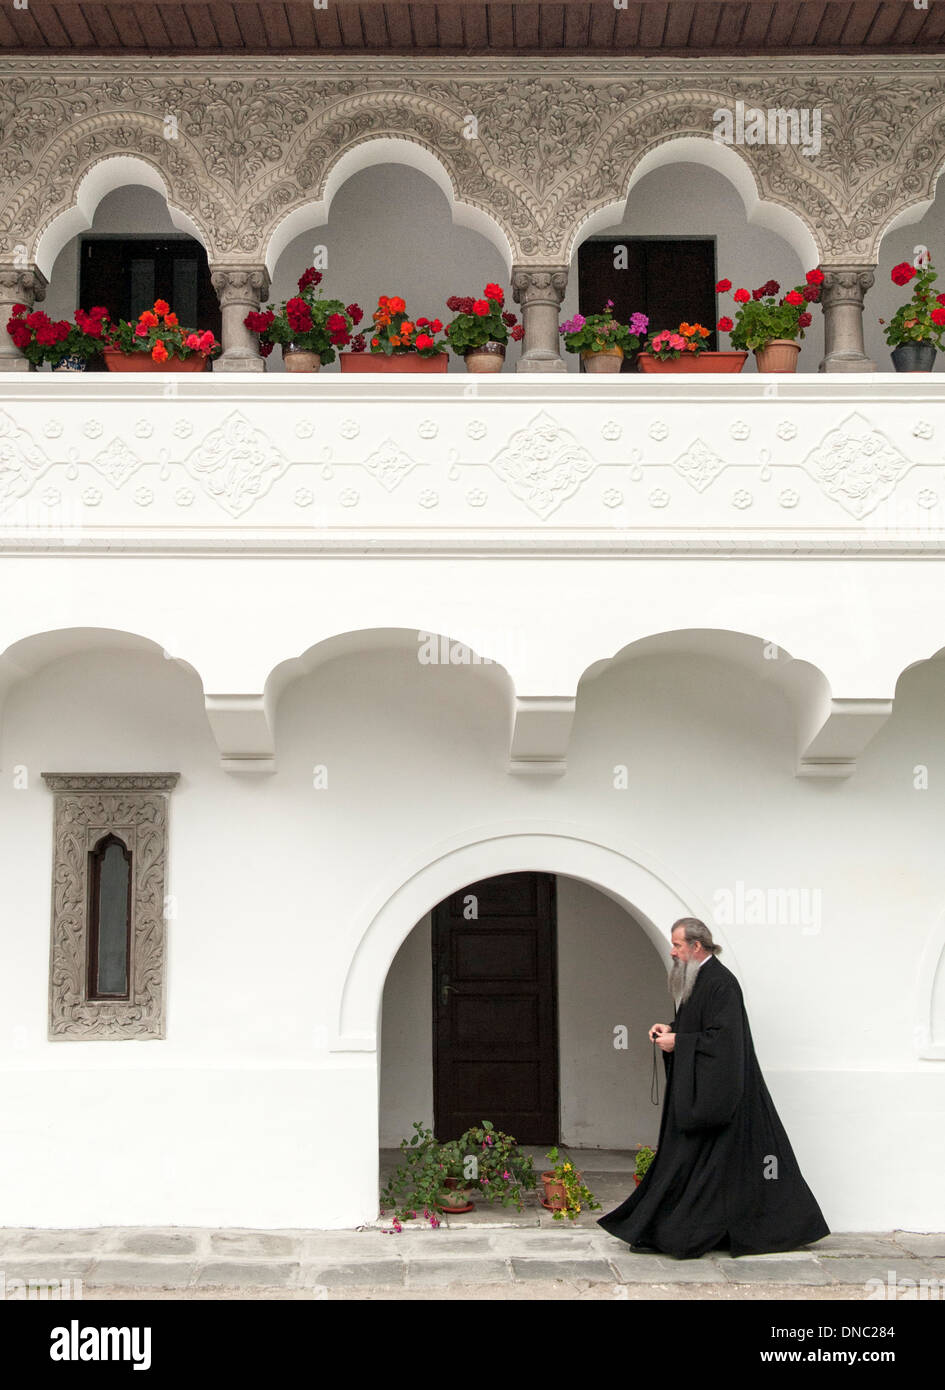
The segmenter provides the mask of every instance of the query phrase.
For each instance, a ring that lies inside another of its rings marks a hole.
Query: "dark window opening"
[[[131,928],[131,853],[118,837],[110,834],[102,838],[89,854],[88,969],[88,999],[129,999]]]

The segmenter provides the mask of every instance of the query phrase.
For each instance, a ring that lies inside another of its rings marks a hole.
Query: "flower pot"
[[[586,350],[581,352],[581,357],[584,363],[585,371],[591,373],[620,373],[624,354],[622,348],[617,346],[598,351]]]
[[[448,1213],[460,1213],[474,1210],[474,1205],[469,1199],[469,1189],[446,1185],[437,1195],[437,1207],[440,1211]],[[451,1180],[447,1179],[445,1183],[450,1184]]]
[[[504,364],[506,349],[505,344],[490,341],[478,347],[468,350],[464,356],[466,365],[468,371],[478,373],[493,373],[500,372]]]
[[[286,372],[316,372],[320,370],[321,362],[320,354],[314,351],[302,348],[293,343],[282,344],[282,355]]]
[[[113,372],[198,372],[204,370],[208,359],[203,353],[195,352],[185,359],[171,354],[164,363],[155,361],[148,352],[125,352],[118,348],[104,348],[103,353],[107,369]]]
[[[383,353],[360,352],[341,352],[340,359],[342,373],[442,373],[447,371],[448,362],[446,352],[425,357],[416,352],[387,355]]]
[[[892,350],[891,355],[894,367],[897,372],[929,372],[933,370],[937,350],[932,343],[921,341],[902,343]]]
[[[698,353],[683,352],[679,358],[666,360],[662,360],[645,352],[640,353],[637,360],[638,370],[647,373],[681,373],[685,374],[722,373],[739,373],[747,359],[747,351],[729,351],[705,351]]]
[[[81,372],[86,370],[86,358],[76,355],[70,355],[62,358],[59,364],[51,368],[55,372]]]
[[[551,1210],[567,1210],[567,1196],[564,1183],[554,1177],[553,1171],[540,1174],[545,1190],[545,1199],[543,1204]]]
[[[760,373],[795,373],[800,349],[799,343],[784,339],[773,339],[762,348],[755,349],[757,368]]]

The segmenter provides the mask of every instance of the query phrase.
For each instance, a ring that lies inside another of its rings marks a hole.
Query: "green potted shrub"
[[[377,307],[372,316],[374,327],[370,337],[370,351],[364,351],[364,339],[362,334],[341,357],[341,372],[445,372],[448,366],[447,342],[437,337],[444,327],[440,320],[423,317],[414,320],[408,316],[404,299],[398,296],[380,296]]]
[[[459,1139],[440,1142],[419,1122],[414,1122],[412,1137],[402,1140],[400,1147],[403,1160],[382,1191],[381,1198],[384,1208],[391,1207],[396,1227],[404,1219],[416,1217],[419,1211],[434,1227],[440,1223],[435,1213],[470,1209],[469,1197],[477,1193],[490,1202],[524,1209],[524,1193],[536,1185],[530,1157],[522,1153],[513,1137],[495,1129],[491,1122],[484,1120],[480,1126],[470,1127]]]
[[[620,372],[624,357],[636,351],[640,345],[641,338],[645,337],[649,321],[646,315],[636,311],[631,317],[629,325],[619,323],[613,316],[613,300],[608,300],[602,313],[585,316],[578,313],[558,327],[567,351],[580,353],[586,371],[597,373],[613,373]]]
[[[356,303],[345,305],[338,299],[323,299],[319,286],[324,276],[313,267],[308,267],[298,280],[298,294],[283,302],[277,310],[270,304],[260,311],[251,311],[244,320],[244,325],[259,336],[260,356],[268,357],[276,344],[281,345],[285,369],[290,372],[314,372],[335,360],[336,352],[352,343],[353,328],[362,320],[363,312]]]
[[[737,306],[734,323],[727,315],[719,319],[718,330],[729,333],[733,349],[754,350],[759,373],[786,373],[795,371],[804,331],[813,321],[807,305],[819,301],[824,277],[822,271],[816,268],[807,272],[805,285],[795,287],[779,298],[780,284],[773,279],[751,292],[744,288],[734,289],[733,298]],[[716,286],[717,293],[726,293],[732,290],[731,281],[723,278]]]
[[[565,1216],[573,1222],[584,1206],[591,1210],[600,1210],[600,1204],[595,1201],[590,1191],[583,1182],[581,1174],[574,1167],[570,1160],[562,1159],[557,1148],[552,1146],[546,1156],[552,1167],[541,1174],[545,1190],[545,1206],[552,1210],[554,1220],[563,1220]]]
[[[648,1171],[655,1157],[655,1150],[647,1146],[643,1145],[638,1148],[636,1157],[635,1168],[635,1185],[639,1185],[642,1180]]]
[[[907,303],[899,308],[890,322],[880,319],[896,372],[933,371],[937,350],[942,348],[945,331],[945,293],[933,296],[931,288],[937,277],[930,260],[918,267],[904,261],[893,268],[891,278],[900,288],[914,281],[911,296]]]
[[[453,352],[463,357],[468,371],[479,373],[496,373],[503,368],[508,340],[521,341],[524,331],[515,314],[504,309],[504,292],[498,284],[491,283],[486,285],[482,299],[452,296],[446,300],[447,308],[457,316],[446,325],[445,331]]]

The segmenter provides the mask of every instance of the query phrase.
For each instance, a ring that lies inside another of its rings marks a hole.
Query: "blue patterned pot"
[[[73,372],[86,370],[86,358],[76,355],[70,355],[62,358],[59,364],[51,369],[56,372],[63,371]]]

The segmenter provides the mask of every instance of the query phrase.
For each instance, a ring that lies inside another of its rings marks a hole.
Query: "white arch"
[[[105,157],[94,165],[83,178],[76,190],[75,203],[52,220],[42,233],[37,244],[34,259],[41,272],[48,278],[59,253],[73,237],[92,226],[96,209],[106,195],[120,188],[132,185],[145,186],[159,193],[167,203],[169,214],[176,228],[194,238],[206,247],[206,240],[196,223],[183,211],[170,203],[166,182],[151,163],[140,157],[115,155]]]
[[[593,839],[572,823],[523,820],[473,828],[428,848],[411,863],[390,872],[387,883],[355,914],[357,944],[346,971],[340,995],[337,1031],[329,1049],[333,1052],[377,1052],[380,1011],[385,980],[397,950],[424,914],[454,891],[484,878],[519,870],[558,873],[598,887],[631,914],[654,945],[666,955],[673,921],[691,914],[711,923],[712,911],[640,846],[610,842],[598,832]],[[719,940],[734,963],[734,952],[720,931]]]
[[[945,913],[929,932],[917,966],[914,1012],[915,1020],[914,1034],[917,1056],[923,1060],[945,1060],[945,1025],[936,1023],[937,1002],[945,996]]]
[[[578,227],[570,252],[571,258],[580,244],[596,232],[621,220],[631,192],[640,179],[657,169],[680,163],[694,163],[711,169],[724,176],[740,196],[748,222],[774,232],[791,246],[805,269],[813,268],[820,262],[821,254],[811,230],[799,215],[778,203],[765,200],[760,196],[754,175],[747,160],[733,147],[707,136],[679,136],[662,142],[649,150],[635,166],[623,197],[592,214]]]
[[[279,258],[293,239],[310,228],[327,224],[333,198],[342,185],[355,174],[376,165],[399,164],[416,169],[434,182],[448,200],[454,223],[478,232],[497,249],[510,275],[513,258],[512,247],[502,228],[482,210],[457,199],[449,174],[438,158],[423,146],[405,138],[378,138],[365,140],[341,156],[331,168],[326,179],[323,196],[293,209],[274,228],[266,250],[265,265],[272,276]]]

